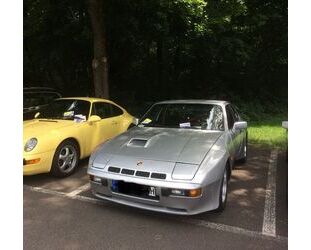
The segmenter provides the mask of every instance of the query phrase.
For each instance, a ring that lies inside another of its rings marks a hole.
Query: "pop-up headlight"
[[[176,163],[173,171],[172,176],[173,179],[184,180],[192,180],[199,166],[200,165],[192,164],[180,163]]]

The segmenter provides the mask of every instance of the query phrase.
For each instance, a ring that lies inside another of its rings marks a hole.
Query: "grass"
[[[276,117],[278,118],[271,118],[267,120],[265,120],[254,122],[249,122],[248,131],[248,137],[249,143],[256,144],[258,144],[272,148],[273,147],[278,147],[282,149],[286,149],[287,147],[287,131],[282,126],[282,120],[287,120],[285,119],[287,118],[283,119]]]

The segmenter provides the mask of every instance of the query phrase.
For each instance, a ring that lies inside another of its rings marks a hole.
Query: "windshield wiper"
[[[65,118],[61,116],[55,116],[53,117],[38,117],[38,119],[43,120],[62,120]]]

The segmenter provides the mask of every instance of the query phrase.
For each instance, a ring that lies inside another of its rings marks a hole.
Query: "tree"
[[[92,63],[93,73],[94,91],[96,97],[109,98],[108,70],[108,62],[106,37],[106,33],[104,15],[104,0],[87,0],[88,13],[89,13],[92,28],[93,32],[93,43],[94,57]]]
[[[287,100],[287,0],[281,0],[159,0],[155,1],[145,0],[24,0],[24,79],[25,83],[55,87],[65,96],[82,96],[93,95],[110,98],[126,107],[165,99],[200,98],[228,99],[239,106],[239,102],[265,107],[264,111],[270,112],[280,106],[286,106]]]

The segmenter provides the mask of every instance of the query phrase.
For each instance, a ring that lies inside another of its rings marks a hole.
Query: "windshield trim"
[[[199,131],[218,131],[222,132],[226,130],[225,117],[223,106],[221,104],[213,103],[190,103],[186,102],[182,103],[178,102],[179,103],[156,103],[151,106],[144,114],[139,120],[137,125],[138,127],[153,128],[161,128],[168,129],[166,128],[189,130],[189,129]],[[162,112],[166,113],[169,106],[171,106],[172,105],[208,105],[217,106],[221,108],[223,119],[223,126],[224,128],[222,130],[218,129],[206,129],[190,127],[181,127],[175,126],[177,127],[167,126],[157,126],[153,125],[143,124],[141,123],[147,118],[147,114],[156,106],[164,106],[164,107],[159,113],[158,111],[157,118],[158,118]]]

